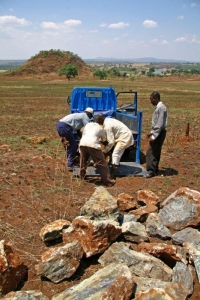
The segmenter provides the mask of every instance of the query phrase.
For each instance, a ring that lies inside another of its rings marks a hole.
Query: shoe
[[[67,167],[67,169],[69,172],[73,172],[74,171],[74,167],[72,165],[71,167]]]
[[[150,178],[155,176],[155,173],[153,172],[149,172],[143,177],[148,178]]]

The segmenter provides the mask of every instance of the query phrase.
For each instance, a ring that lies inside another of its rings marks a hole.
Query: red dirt
[[[46,295],[51,297],[54,294],[60,292],[90,276],[101,267],[97,264],[97,257],[93,257],[83,260],[80,267],[73,277],[58,284],[54,284],[47,280],[37,277],[35,271],[35,265],[40,259],[41,254],[46,250],[46,247],[39,237],[39,231],[45,224],[60,218],[64,218],[71,221],[79,214],[80,208],[92,194],[97,186],[101,184],[99,178],[93,179],[82,183],[78,178],[73,178],[72,174],[65,169],[65,158],[59,159],[44,154],[40,155],[34,155],[33,151],[21,148],[14,151],[5,144],[0,146],[1,158],[1,173],[0,182],[1,186],[0,201],[1,233],[1,238],[11,241],[13,246],[13,250],[17,252],[28,267],[28,276],[27,280],[21,288],[24,290],[30,290],[39,289]],[[132,177],[116,178],[116,186],[107,189],[114,196],[124,192],[134,196],[137,191],[141,189],[149,189],[154,192],[163,200],[179,187],[186,186],[192,189],[199,189],[199,174],[194,174],[194,167],[199,165],[200,161],[200,151],[197,143],[188,141],[179,145],[184,154],[179,157],[174,153],[166,154],[164,145],[160,167],[163,172],[163,176],[159,176],[148,179],[137,177]],[[195,292],[189,299],[200,299],[200,287],[195,274]],[[191,158],[185,165],[185,155]],[[174,175],[177,171],[178,175]]]
[[[1,167],[0,172],[0,230],[1,238],[12,243],[13,251],[18,253],[28,268],[28,278],[19,289],[24,290],[41,290],[45,295],[50,297],[55,294],[82,281],[90,276],[101,267],[98,263],[96,256],[87,259],[83,259],[79,268],[73,277],[58,284],[53,283],[36,275],[35,266],[40,259],[41,255],[47,248],[38,235],[43,226],[57,219],[66,219],[71,221],[80,214],[80,208],[91,196],[97,186],[101,185],[99,178],[93,178],[84,182],[74,177],[66,169],[65,155],[61,144],[54,144],[53,151],[48,134],[54,125],[48,125],[46,131],[47,136],[38,141],[28,140],[23,135],[30,135],[31,130],[38,132],[42,125],[34,117],[30,118],[28,126],[17,127],[13,120],[4,117],[3,121],[7,122],[5,127],[8,132],[16,132],[19,137],[17,141],[4,142],[0,142]],[[164,144],[160,164],[161,176],[146,179],[141,177],[128,177],[116,178],[116,185],[107,189],[115,198],[121,193],[126,193],[135,197],[138,190],[149,189],[159,196],[162,201],[180,187],[187,187],[200,191],[200,152],[198,139],[189,138],[184,136],[169,148],[169,143]],[[189,300],[200,300],[200,285],[194,272],[195,279],[194,292]],[[24,106],[19,108],[16,104],[14,114],[29,115],[33,108]],[[142,147],[145,153],[148,144],[144,138],[142,142]],[[8,115],[14,108],[8,106]],[[53,139],[59,140],[55,131]],[[49,103],[48,109],[52,108]]]

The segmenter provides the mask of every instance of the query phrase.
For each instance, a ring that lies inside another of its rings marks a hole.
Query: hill
[[[92,71],[90,67],[77,55],[69,51],[53,50],[52,49],[48,51],[45,50],[41,51],[36,55],[32,57],[19,67],[10,71],[6,73],[6,75],[17,76],[41,75],[50,74],[48,75],[58,76],[61,68],[64,64],[71,65],[76,65],[78,70],[78,77],[88,77],[92,75]]]

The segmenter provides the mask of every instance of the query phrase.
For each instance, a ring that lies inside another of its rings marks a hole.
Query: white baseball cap
[[[94,111],[91,107],[87,107],[85,110],[85,112],[88,112],[92,114],[93,116]]]

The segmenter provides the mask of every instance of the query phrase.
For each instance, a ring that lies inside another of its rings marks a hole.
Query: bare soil
[[[97,256],[82,260],[81,265],[72,278],[65,280],[61,283],[55,284],[44,278],[36,276],[35,266],[39,261],[42,253],[48,248],[40,239],[39,232],[43,226],[57,219],[66,219],[71,221],[80,214],[80,208],[92,195],[96,187],[102,184],[99,178],[89,178],[84,182],[73,176],[66,168],[65,154],[56,132],[48,134],[48,129],[44,137],[37,134],[35,139],[27,139],[26,134],[31,136],[30,131],[38,133],[45,124],[31,117],[32,109],[32,104],[21,106],[20,117],[30,116],[25,125],[16,127],[16,120],[7,122],[5,117],[6,126],[4,131],[5,139],[1,139],[0,144],[1,165],[0,174],[0,237],[12,243],[13,250],[18,253],[28,269],[28,275],[26,281],[20,286],[18,290],[41,290],[45,295],[50,297],[59,292],[80,282],[89,277],[102,267],[97,262]],[[138,190],[145,189],[151,190],[163,200],[180,187],[187,187],[200,191],[200,155],[199,140],[192,136],[186,137],[182,134],[176,141],[175,146],[170,146],[169,142],[164,143],[160,165],[161,175],[148,179],[141,177],[117,177],[115,186],[106,189],[116,198],[120,193],[127,193],[135,197]],[[200,285],[194,272],[195,279],[194,284],[194,294],[188,299],[193,300],[200,300]],[[7,114],[13,114],[15,110],[17,119],[19,109],[17,105],[7,109]],[[16,139],[6,141],[6,132],[10,134],[11,130],[16,133]],[[144,135],[142,142],[143,157],[147,148],[147,142]],[[46,107],[53,111],[57,106],[57,102],[53,105],[46,103]],[[55,141],[52,147],[52,140]],[[39,135],[41,139],[37,140]]]

